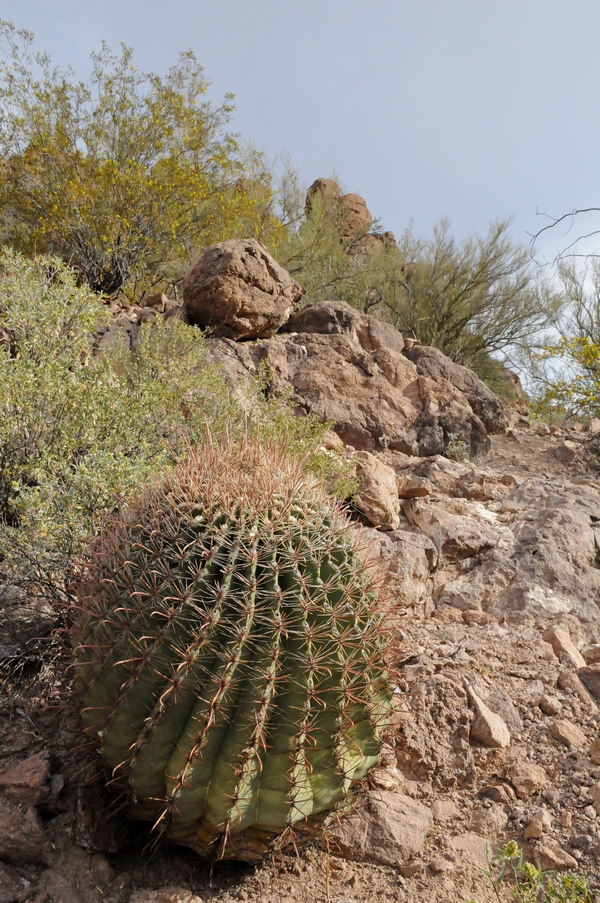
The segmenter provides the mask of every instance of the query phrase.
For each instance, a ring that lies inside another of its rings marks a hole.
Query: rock
[[[208,248],[190,267],[183,278],[184,307],[192,323],[204,327],[210,327],[212,335],[238,340],[272,336],[288,319],[303,290],[283,268],[279,266],[258,241],[251,239],[226,241]]]
[[[403,476],[396,476],[397,486],[397,493],[399,498],[403,499],[416,498],[420,498],[428,496],[432,494],[433,488],[432,484],[427,478],[423,477],[407,475]]]
[[[405,351],[406,356],[416,365],[418,374],[437,380],[444,380],[458,389],[467,399],[473,411],[480,419],[489,433],[503,432],[506,427],[506,418],[503,407],[496,395],[467,368],[455,363],[445,356],[439,349],[427,346],[417,345]]]
[[[595,699],[600,699],[600,663],[579,668],[577,674],[584,685],[590,693]]]
[[[556,655],[560,653],[567,655],[575,668],[585,667],[586,661],[573,642],[567,630],[558,626],[547,629],[542,635],[543,640],[550,643]]]
[[[597,814],[600,814],[600,782],[595,782],[597,783],[593,784],[589,791],[592,802],[593,807]],[[595,741],[596,745],[600,745],[600,741]]]
[[[349,239],[354,237],[359,233],[369,232],[372,222],[372,217],[365,201],[360,195],[350,193],[342,195],[338,200],[343,210],[344,218],[342,233],[344,238]]]
[[[409,522],[417,526],[434,544],[440,555],[448,562],[455,562],[478,554],[497,545],[500,538],[500,533],[484,520],[467,513],[465,509],[459,514],[448,510],[448,506],[431,502],[423,502],[412,498],[402,501],[402,508]]]
[[[356,452],[354,459],[356,463],[356,473],[359,485],[353,496],[353,502],[372,524],[382,530],[396,530],[399,526],[399,504],[396,483],[396,475],[393,469],[385,464],[368,451]]]
[[[590,714],[598,711],[597,706],[593,699],[576,673],[572,671],[562,671],[558,677],[558,686],[562,689],[574,694],[580,702],[585,712]]]
[[[511,735],[518,734],[523,730],[523,724],[518,712],[506,690],[499,688],[488,694],[485,700],[488,707],[493,712],[500,716],[508,728]]]
[[[524,833],[525,839],[538,839],[552,828],[552,818],[550,812],[543,808],[539,808],[533,813]]]
[[[402,790],[405,785],[405,780],[401,772],[394,765],[389,765],[385,767],[381,766],[372,769],[369,773],[369,782],[371,786],[384,790],[394,792],[398,792]]]
[[[525,760],[519,759],[512,764],[509,770],[509,778],[517,794],[520,799],[526,799],[545,788],[548,783],[548,777],[543,767],[535,763]]]
[[[585,648],[584,648],[582,653],[584,658],[587,665],[596,664],[600,663],[600,644],[594,644]]]
[[[4,791],[6,798],[15,802],[20,802],[35,806],[48,802],[52,795],[50,779],[49,757],[47,753],[42,753],[31,756],[10,769],[0,772],[0,789]]]
[[[471,727],[471,740],[492,748],[507,748],[511,742],[510,731],[500,716],[490,710],[469,686],[467,692],[471,703],[475,711],[476,716]]]
[[[347,858],[360,861],[371,861],[384,865],[397,866],[420,852],[423,848],[432,819],[431,812],[428,807],[404,795],[387,791],[379,791],[369,795],[366,805],[334,825],[328,830],[332,851],[338,851]]]
[[[16,863],[48,863],[51,855],[50,843],[46,835],[39,815],[33,807],[24,805],[21,806],[0,797],[0,858]]]
[[[564,439],[563,442],[554,449],[554,455],[561,463],[566,464],[572,463],[577,457],[578,451],[578,446],[574,441]]]
[[[543,713],[552,716],[557,714],[562,709],[562,704],[555,695],[543,694],[538,704]]]
[[[568,747],[582,747],[587,745],[588,741],[582,730],[574,723],[566,719],[557,719],[550,724],[549,732],[550,736]]]
[[[600,418],[591,418],[588,428],[589,432],[593,435],[600,433]]]
[[[550,838],[545,838],[534,844],[532,854],[533,863],[539,868],[545,871],[551,870],[555,871],[569,869],[574,869],[578,867],[578,861],[568,853],[554,840]]]
[[[283,327],[282,332],[304,335],[337,335],[346,336],[352,345],[358,346],[371,353],[386,350],[402,354],[405,346],[405,341],[401,333],[390,324],[376,318],[363,314],[343,301],[328,301],[309,305],[293,313],[288,323]]]
[[[589,752],[591,761],[595,764],[600,765],[600,739],[595,739],[591,744]]]
[[[143,302],[143,307],[147,308],[151,308],[159,312],[163,313],[174,306],[167,296],[163,293],[155,293],[146,297]]]

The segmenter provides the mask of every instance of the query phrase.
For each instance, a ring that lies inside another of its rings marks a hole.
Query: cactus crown
[[[100,741],[100,751],[115,780],[127,788],[133,815],[151,820],[174,842],[187,844],[199,852],[256,861],[272,838],[292,826],[310,826],[347,799],[350,789],[378,760],[382,732],[390,720],[391,696],[385,670],[386,635],[371,573],[365,566],[343,516],[312,477],[281,448],[266,447],[248,436],[243,442],[208,443],[145,494],[92,547],[88,569],[79,587],[79,616],[75,631],[77,686],[84,699],[85,730]]]

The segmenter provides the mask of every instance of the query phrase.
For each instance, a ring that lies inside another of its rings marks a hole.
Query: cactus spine
[[[386,636],[374,584],[343,519],[316,483],[284,452],[249,439],[213,445],[211,441],[152,489],[97,541],[78,592],[80,612],[75,632],[76,685],[84,699],[85,732],[100,740],[100,751],[116,782],[127,788],[133,816],[151,820],[172,841],[188,845],[200,853],[257,861],[273,838],[289,828],[306,829],[348,798],[350,789],[378,760],[382,732],[390,721],[391,695],[385,671]]]

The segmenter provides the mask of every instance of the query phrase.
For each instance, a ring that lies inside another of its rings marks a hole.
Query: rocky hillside
[[[115,307],[113,325],[98,341],[135,340],[140,321],[163,315],[184,317],[212,330],[212,353],[242,401],[245,381],[262,369],[267,393],[290,392],[298,409],[335,422],[328,447],[343,446],[356,466],[358,488],[352,503],[353,519],[387,568],[390,601],[399,616],[396,725],[353,815],[330,825],[321,841],[299,852],[276,852],[256,871],[229,863],[210,869],[184,849],[154,849],[144,826],[130,824],[107,796],[94,752],[86,747],[70,685],[68,653],[58,612],[47,602],[5,582],[0,594],[0,657],[11,664],[0,701],[0,903],[27,900],[73,903],[193,903],[207,901],[366,903],[370,901],[492,901],[498,899],[480,871],[489,850],[514,838],[543,869],[579,871],[600,889],[600,484],[592,431],[578,424],[532,425],[524,410],[505,413],[497,399],[473,374],[436,351],[405,340],[396,330],[337,301],[297,310],[300,291],[256,242],[235,242],[201,260],[188,279],[184,309],[156,297],[141,309]],[[236,299],[226,313],[218,298]]]

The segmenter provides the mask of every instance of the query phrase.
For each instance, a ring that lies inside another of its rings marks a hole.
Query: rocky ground
[[[371,901],[491,901],[497,899],[482,873],[486,850],[516,838],[529,858],[547,868],[580,871],[594,889],[600,888],[600,647],[598,637],[600,487],[594,457],[585,459],[589,436],[576,424],[569,430],[532,424],[516,414],[505,433],[493,437],[494,456],[484,465],[435,457],[388,456],[402,487],[412,486],[412,498],[404,498],[397,528],[383,532],[364,527],[390,565],[389,581],[402,619],[398,636],[397,721],[379,768],[372,775],[354,815],[330,826],[315,844],[297,852],[276,852],[257,869],[229,863],[209,868],[184,849],[155,849],[143,826],[128,824],[123,811],[109,804],[94,755],[81,735],[76,701],[71,697],[68,652],[60,631],[34,647],[28,657],[11,656],[7,629],[42,632],[52,615],[44,605],[6,592],[2,642],[5,661],[0,707],[0,903],[23,900],[71,903],[190,903],[205,900],[257,903]]]

